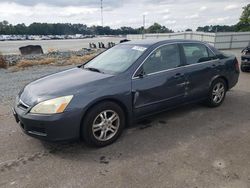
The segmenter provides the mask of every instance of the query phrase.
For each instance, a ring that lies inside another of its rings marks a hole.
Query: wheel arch
[[[129,112],[129,110],[127,106],[126,106],[124,102],[120,101],[119,99],[111,98],[105,98],[98,100],[91,103],[86,107],[86,109],[83,114],[81,120],[80,129],[79,133],[81,138],[81,133],[83,125],[83,123],[84,119],[89,111],[95,106],[103,102],[112,102],[120,106],[124,113],[125,117],[125,127],[127,127],[131,124],[132,118]]]
[[[219,79],[223,79],[225,81],[226,85],[226,90],[229,90],[229,84],[228,80],[225,76],[221,75],[218,75],[214,77],[213,78],[210,83],[210,87],[209,85],[210,88],[212,84],[215,80]]]

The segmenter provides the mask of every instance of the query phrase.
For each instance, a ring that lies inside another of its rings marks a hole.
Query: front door
[[[159,111],[182,102],[184,97],[185,91],[186,80],[182,71],[179,46],[176,44],[172,44],[170,45],[166,45],[158,48],[154,51],[151,54],[144,62],[138,70],[132,80],[133,103],[134,111],[137,118],[146,115]]]

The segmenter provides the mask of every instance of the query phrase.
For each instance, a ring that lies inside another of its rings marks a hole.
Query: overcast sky
[[[103,0],[104,12],[104,25],[107,25],[116,28],[123,26],[139,27],[142,26],[142,15],[146,14],[146,26],[148,26],[155,22],[157,22],[167,27],[176,31],[188,28],[196,29],[199,26],[220,24],[231,25],[237,23],[238,20],[242,11],[242,7],[247,5],[250,0],[202,0],[198,1],[190,0]],[[36,0],[0,0],[0,20],[6,20],[13,24],[22,23],[29,24],[34,22],[63,23],[67,22],[72,23],[80,23],[90,25],[101,25],[100,0],[46,0],[42,1]]]

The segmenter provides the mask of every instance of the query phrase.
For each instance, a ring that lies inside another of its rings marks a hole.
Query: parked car
[[[248,46],[242,50],[241,63],[241,71],[244,72],[249,71],[250,69],[250,46]]]
[[[205,101],[209,106],[214,107],[221,105],[224,100],[227,91],[237,84],[239,73],[239,66],[235,56],[226,56],[210,45],[202,42],[190,40],[176,40],[154,41],[142,40],[140,41],[132,41],[120,44],[104,52],[84,65],[51,75],[37,80],[25,86],[17,96],[13,112],[17,122],[20,122],[21,128],[29,135],[40,139],[44,139],[50,141],[57,141],[82,138],[89,144],[100,147],[113,143],[121,134],[124,128],[130,125],[135,121],[156,113],[181,105],[201,101]]]

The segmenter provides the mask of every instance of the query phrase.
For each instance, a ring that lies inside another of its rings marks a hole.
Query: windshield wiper
[[[83,68],[94,72],[104,73],[103,72],[96,68],[90,67],[88,67],[84,68],[86,67]]]

